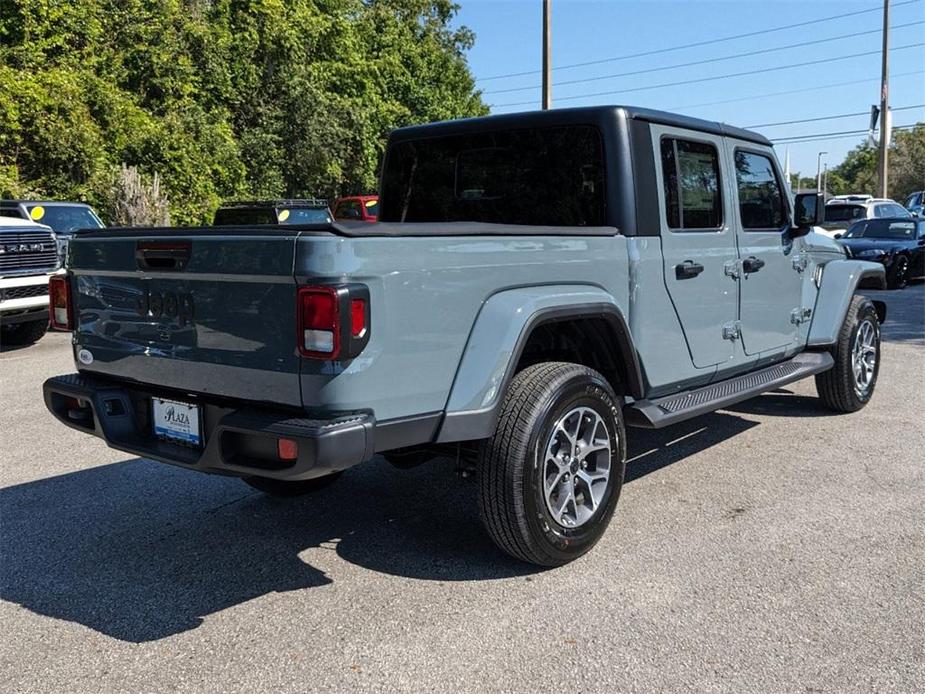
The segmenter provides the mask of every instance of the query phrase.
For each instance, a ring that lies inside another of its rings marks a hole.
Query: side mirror
[[[841,239],[843,235],[844,234],[838,233],[837,232],[834,236],[834,239]]]
[[[793,225],[798,228],[816,226],[821,225],[824,220],[824,196],[820,193],[803,193],[795,196],[795,204]]]

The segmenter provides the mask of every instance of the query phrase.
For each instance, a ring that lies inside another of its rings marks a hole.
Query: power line
[[[675,46],[591,61],[570,64],[552,68],[553,71],[582,67],[648,56],[719,43],[782,31],[869,13],[882,11],[882,4],[869,9],[855,11],[838,15],[834,15],[766,29]],[[482,82],[513,77],[541,74],[541,70],[526,71],[479,78],[476,80]],[[915,4],[922,0],[907,0],[894,4],[893,7]]]
[[[772,123],[744,126],[750,129],[764,128],[785,125],[814,122],[859,116],[870,115],[870,110],[860,112],[811,118]],[[915,109],[925,108],[925,104],[891,108],[891,112],[896,112]]]
[[[864,57],[881,54],[880,50],[864,52],[826,58],[817,60],[728,74],[666,83],[577,95],[562,97],[558,97],[558,101],[566,101],[657,89],[661,88],[694,84],[765,73],[829,63],[860,57]],[[501,104],[492,104],[491,108],[500,108],[525,105],[534,105],[534,100]],[[892,48],[890,52],[925,46],[925,41]]]
[[[669,107],[668,110],[677,111],[745,101],[752,101],[761,99],[823,90],[837,87],[861,84],[872,82],[880,82],[880,77],[865,79],[855,79],[842,82],[832,83],[793,90],[773,92],[767,92],[757,95],[693,104]],[[921,75],[925,70],[918,70],[891,75],[891,80],[903,77]]]
[[[881,33],[881,29],[870,30],[803,42],[711,58],[646,69],[557,82],[557,87],[605,80],[651,73],[720,62],[741,58],[793,49],[835,41]],[[486,95],[519,92],[539,89],[542,85],[531,85],[524,87],[511,88],[482,92]],[[893,26],[892,30],[923,25],[925,21],[921,20]]]
[[[835,139],[867,134],[870,131],[866,130],[843,131],[837,132],[809,134],[787,138],[782,138],[771,141],[776,144],[797,144],[822,140]],[[893,126],[891,129],[895,131],[911,130],[923,124],[907,124],[909,125]]]

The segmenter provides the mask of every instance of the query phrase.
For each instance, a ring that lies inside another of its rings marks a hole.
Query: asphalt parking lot
[[[564,568],[540,572],[510,560],[493,546],[476,519],[473,482],[456,477],[449,461],[400,472],[379,459],[350,471],[325,493],[292,501],[270,500],[233,479],[210,477],[127,456],[56,423],[43,407],[39,386],[46,377],[73,370],[67,335],[51,334],[33,347],[0,353],[2,458],[0,469],[0,690],[9,692],[304,691],[623,691],[912,692],[925,690],[925,448],[925,284],[885,294],[891,316],[884,328],[884,359],[875,399],[861,414],[836,416],[818,406],[812,380],[660,432],[630,430],[628,480],[610,532],[590,555]]]

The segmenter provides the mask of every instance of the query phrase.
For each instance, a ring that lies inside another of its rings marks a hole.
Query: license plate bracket
[[[154,433],[158,438],[174,443],[195,447],[202,447],[201,411],[198,405],[173,400],[151,397]]]

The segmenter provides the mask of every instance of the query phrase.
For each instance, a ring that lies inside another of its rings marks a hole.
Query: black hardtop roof
[[[657,110],[628,106],[608,105],[511,113],[445,121],[405,127],[392,131],[391,140],[399,141],[444,135],[461,134],[489,129],[537,127],[561,125],[598,124],[607,119],[622,113],[626,118],[699,131],[722,136],[729,136],[767,146],[773,145],[767,138],[758,133],[719,122],[700,119]]]
[[[73,201],[49,200],[17,199],[4,199],[0,201],[0,205],[5,206],[11,206],[23,204],[32,205],[36,204],[48,207],[59,206],[80,206],[93,209],[88,203]]]

